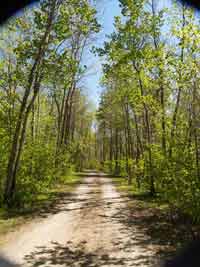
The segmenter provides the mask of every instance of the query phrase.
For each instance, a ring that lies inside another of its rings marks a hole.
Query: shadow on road
[[[120,225],[119,234],[114,240],[113,247],[121,253],[114,253],[104,254],[102,249],[95,250],[92,254],[85,250],[85,241],[75,246],[68,242],[65,246],[55,242],[48,247],[37,247],[35,251],[25,257],[28,266],[32,267],[45,266],[81,267],[116,266],[154,266],[158,266],[157,261],[167,259],[174,255],[178,243],[189,239],[186,235],[185,226],[181,224],[175,227],[168,219],[166,213],[157,208],[148,208],[147,202],[150,201],[149,196],[135,196],[129,197],[125,194],[118,197],[106,197],[100,194],[100,187],[112,182],[108,176],[87,174],[83,175],[87,177],[86,181],[81,183],[80,187],[88,187],[90,191],[85,191],[77,193],[59,193],[55,201],[38,212],[37,216],[44,218],[62,212],[70,212],[75,210],[79,213],[85,212],[86,214],[90,214],[90,210],[100,207],[98,216],[107,221],[112,223],[108,225],[116,224]],[[90,181],[90,177],[97,178]],[[110,210],[115,212],[103,212]]]
[[[123,250],[129,247],[138,245],[144,247],[151,245],[157,248],[155,254],[164,259],[168,258],[174,255],[178,243],[183,243],[189,238],[185,223],[180,223],[175,226],[169,219],[166,213],[157,208],[148,208],[144,205],[140,206],[141,203],[147,203],[151,200],[148,195],[140,196],[135,196],[129,197],[125,194],[118,197],[106,198],[101,196],[101,201],[96,201],[96,196],[99,192],[98,190],[99,184],[104,185],[111,182],[111,178],[102,174],[97,175],[96,173],[92,175],[90,173],[83,175],[88,178],[97,177],[99,178],[92,182],[87,179],[87,182],[82,182],[81,186],[91,187],[92,190],[78,195],[75,193],[60,193],[52,204],[39,211],[37,215],[43,218],[49,217],[47,216],[63,212],[70,212],[76,210],[82,212],[88,209],[92,209],[97,207],[108,208],[113,205],[117,205],[115,214],[108,216],[103,214],[99,216],[118,222],[122,225],[121,231],[127,231],[133,234],[129,237],[129,241],[125,244],[124,240],[118,240]],[[127,208],[122,208],[121,204],[124,203]],[[77,207],[74,207],[74,203],[76,203]],[[143,236],[147,236],[144,241]],[[141,237],[139,233],[143,233]],[[72,207],[69,206],[73,203]],[[138,236],[136,233],[137,229]]]
[[[68,245],[64,246],[54,241],[51,248],[43,247],[38,247],[38,250],[31,254],[26,256],[25,259],[27,263],[27,266],[33,267],[42,266],[46,266],[51,267],[49,266],[76,267],[83,267],[118,266],[129,266],[128,262],[132,264],[131,266],[143,266],[149,262],[148,256],[138,256],[134,258],[130,256],[131,257],[117,257],[111,256],[107,254],[103,254],[101,249],[92,253],[86,252],[84,249],[84,243],[79,244],[75,248],[70,246],[70,242],[68,242]]]

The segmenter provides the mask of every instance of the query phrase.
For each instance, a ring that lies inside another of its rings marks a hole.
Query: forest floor
[[[0,267],[9,267],[14,266],[10,262],[15,263],[20,266],[35,267],[46,267],[55,266],[68,267],[129,266],[137,266],[141,267],[152,266],[156,266],[164,259],[173,252],[174,247],[171,243],[175,238],[174,228],[168,225],[161,212],[155,208],[146,208],[142,205],[143,200],[128,196],[127,193],[119,193],[115,184],[110,177],[103,174],[88,172],[83,175],[84,177],[77,188],[74,193],[70,193],[63,194],[59,201],[54,205],[41,211],[39,215],[30,222],[8,234],[4,235],[4,241],[0,250],[2,258],[0,262]]]

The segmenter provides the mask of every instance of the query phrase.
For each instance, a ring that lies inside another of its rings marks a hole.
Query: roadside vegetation
[[[181,216],[195,225],[200,223],[200,159],[199,104],[200,94],[199,79],[200,75],[199,64],[200,35],[199,14],[194,10],[189,8],[184,4],[172,2],[171,9],[160,1],[128,1],[121,0],[122,16],[115,19],[115,30],[103,47],[95,50],[104,60],[102,83],[104,88],[97,114],[98,124],[97,138],[99,146],[99,157],[105,170],[113,174],[125,176],[126,182],[138,189],[135,191],[148,192],[150,196],[166,202],[173,213]]]
[[[72,173],[62,177],[59,182],[57,182],[44,190],[40,190],[37,194],[35,192],[34,199],[27,201],[22,207],[17,207],[14,205],[7,210],[4,206],[0,210],[0,234],[2,238],[0,238],[0,244],[4,242],[3,238],[5,234],[9,233],[23,225],[29,223],[31,223],[34,218],[38,219],[44,217],[48,211],[53,209],[58,204],[64,196],[66,198],[71,196],[76,189],[80,182],[82,177],[77,174],[72,172]]]
[[[96,19],[96,10],[86,1],[74,0],[70,1],[46,0],[33,8],[25,10],[22,16],[12,19],[1,30],[1,36],[0,45],[1,49],[0,72],[1,77],[0,88],[0,204],[10,208],[23,206],[33,202],[36,197],[64,179],[64,177],[70,176],[71,170],[81,170],[84,163],[88,163],[92,154],[88,152],[93,141],[91,126],[93,122],[94,112],[93,108],[85,93],[82,89],[81,81],[87,71],[87,66],[82,64],[83,55],[87,49],[91,39],[99,30],[99,25]]]

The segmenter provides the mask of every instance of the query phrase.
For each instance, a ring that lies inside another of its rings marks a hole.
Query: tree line
[[[109,36],[109,40],[104,43],[104,47],[95,49],[96,53],[104,60],[102,82],[103,90],[97,115],[97,131],[98,157],[105,169],[114,174],[127,177],[128,182],[141,190],[146,190],[153,196],[159,195],[163,198],[172,206],[190,215],[197,223],[200,218],[200,134],[199,130],[200,122],[199,112],[200,88],[200,67],[199,63],[200,37],[199,14],[183,3],[171,2],[171,7],[163,6],[162,1],[132,0],[120,0],[121,10],[121,16],[115,18],[115,31]]]
[[[94,114],[93,110],[81,86],[81,81],[88,69],[83,63],[84,52],[88,49],[91,39],[100,29],[96,16],[96,10],[88,0],[45,0],[31,9],[26,9],[23,14],[10,20],[5,27],[1,27],[0,54],[0,138],[0,189],[1,203],[11,206],[26,202],[38,192],[46,189],[68,172],[72,165],[78,170],[84,162],[90,161],[85,154],[90,148],[94,138],[91,130]],[[90,155],[89,151],[86,155]]]

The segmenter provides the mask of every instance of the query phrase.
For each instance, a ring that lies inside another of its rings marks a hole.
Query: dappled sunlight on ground
[[[13,233],[12,237],[2,250],[9,259],[26,266],[35,267],[39,266],[48,267],[53,266],[74,267],[85,266],[89,267],[102,266],[155,266],[160,263],[160,259],[167,256],[170,247],[166,240],[163,241],[156,236],[152,228],[153,223],[156,227],[156,219],[150,210],[145,211],[139,207],[136,199],[130,198],[125,194],[121,196],[116,190],[111,179],[103,174],[90,173],[86,173],[85,177],[75,192],[70,194],[62,194],[53,205],[37,214],[39,219],[31,224],[21,228],[18,233]]]

